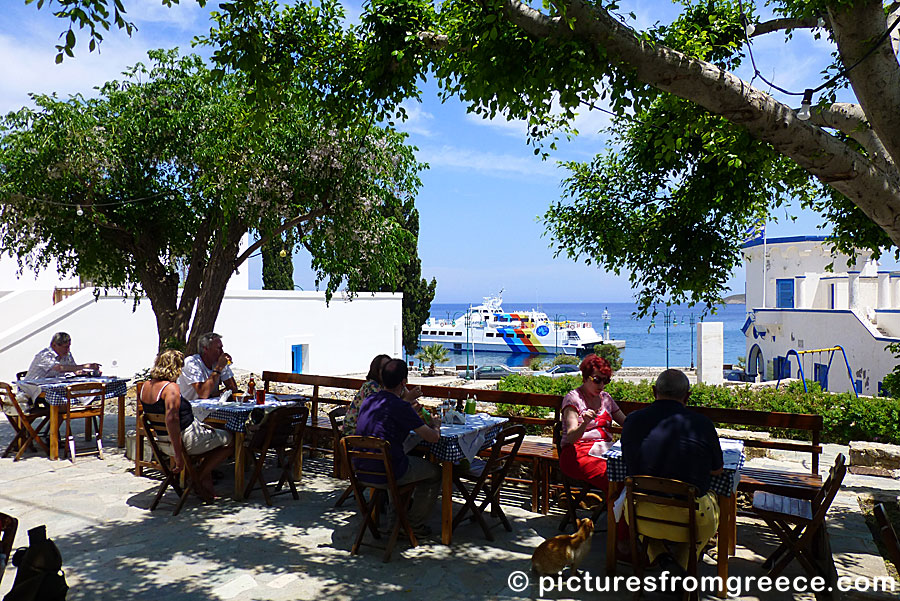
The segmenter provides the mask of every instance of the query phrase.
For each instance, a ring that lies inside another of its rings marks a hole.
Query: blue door
[[[292,345],[292,373],[303,373],[303,352],[302,347],[304,346],[299,344],[297,345]]]
[[[791,368],[790,359],[782,356],[777,356],[773,358],[773,363],[774,379],[783,379],[791,377]]]
[[[794,308],[794,283],[793,279],[778,279],[776,282],[776,308]]]

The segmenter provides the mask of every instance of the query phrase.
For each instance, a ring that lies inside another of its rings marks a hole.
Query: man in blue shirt
[[[360,411],[357,423],[356,434],[362,436],[372,436],[389,442],[393,470],[398,485],[417,483],[413,493],[413,500],[408,512],[408,518],[415,534],[419,536],[427,536],[432,531],[424,524],[432,510],[438,494],[441,482],[441,471],[439,467],[423,458],[405,455],[403,445],[410,432],[414,430],[425,442],[437,442],[440,438],[440,420],[435,416],[433,426],[427,426],[410,403],[400,397],[407,384],[408,369],[405,362],[399,359],[393,359],[384,364],[381,375],[384,388],[366,400]]]
[[[714,425],[708,418],[685,407],[691,394],[688,377],[681,370],[669,369],[660,374],[653,389],[655,401],[649,407],[629,414],[624,423],[621,438],[622,453],[629,475],[646,475],[683,481],[693,485],[698,489],[697,538],[701,550],[717,530],[719,518],[719,510],[715,493],[709,490],[711,476],[723,470],[723,455]],[[648,557],[652,563],[659,556],[659,563],[665,568],[675,560],[683,569],[686,565],[689,551],[683,529],[647,522],[641,526],[646,536]],[[671,511],[685,511],[654,504],[642,504],[638,513],[661,518]]]

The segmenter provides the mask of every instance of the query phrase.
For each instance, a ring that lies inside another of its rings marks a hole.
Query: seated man
[[[723,455],[714,425],[708,418],[686,408],[691,386],[687,377],[681,370],[669,369],[660,374],[653,389],[655,401],[649,407],[629,414],[625,421],[621,437],[622,454],[629,475],[645,475],[678,480],[694,485],[698,490],[697,534],[698,554],[717,531],[719,517],[719,509],[715,493],[709,490],[711,476],[723,470]],[[645,529],[648,558],[652,562],[659,560],[660,565],[673,571],[678,571],[674,561],[683,569],[687,567],[689,548],[683,529],[648,522]],[[662,517],[674,508],[652,505],[642,505],[640,513],[654,517]]]
[[[426,425],[410,403],[401,398],[401,394],[406,390],[408,371],[405,361],[398,359],[391,359],[384,364],[381,374],[383,389],[366,400],[360,411],[355,433],[360,436],[371,436],[389,441],[394,474],[398,485],[417,483],[408,515],[410,525],[417,536],[428,536],[431,530],[424,524],[433,509],[441,483],[441,468],[423,458],[405,455],[402,445],[411,431],[415,431],[425,442],[437,442],[440,438],[440,419],[435,415],[433,427]]]
[[[77,364],[70,351],[71,345],[71,338],[69,334],[64,332],[57,332],[51,339],[50,346],[36,354],[30,366],[24,379],[29,380],[55,377],[67,373],[100,375],[100,364],[96,363]],[[39,386],[19,383],[17,398],[20,403],[26,403],[35,399],[40,396],[41,390]]]
[[[230,365],[232,359],[230,355],[223,350],[222,337],[215,333],[207,333],[200,336],[198,340],[198,347],[199,353],[185,358],[183,370],[177,381],[182,395],[186,400],[191,401],[198,399],[216,398],[220,395],[219,388],[220,383],[233,392],[238,391]]]

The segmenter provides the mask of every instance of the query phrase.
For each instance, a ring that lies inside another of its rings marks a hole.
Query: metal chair
[[[391,506],[396,514],[396,520],[383,556],[383,562],[389,562],[401,528],[405,531],[412,547],[418,546],[418,541],[409,523],[406,509],[417,482],[398,487],[394,474],[390,453],[390,443],[377,438],[364,436],[347,436],[341,439],[341,447],[345,463],[348,468],[351,483],[363,522],[351,550],[351,554],[357,555],[367,529],[371,532],[374,538],[381,539],[377,525],[380,503],[383,502],[385,494],[389,495]],[[368,487],[373,491],[367,503],[363,494],[363,487]]]
[[[453,519],[452,526],[454,530],[471,511],[471,519],[478,522],[488,540],[493,542],[494,538],[483,516],[484,510],[490,505],[491,515],[497,517],[508,532],[513,530],[500,505],[500,491],[507,474],[517,455],[525,436],[525,427],[521,425],[513,425],[501,431],[491,449],[490,457],[485,461],[474,457],[468,469],[461,469],[457,466],[454,467],[453,480],[456,488],[464,498],[465,504]],[[466,479],[475,483],[470,490],[462,481]],[[479,506],[477,502],[478,495],[483,492],[485,497]]]
[[[66,449],[69,459],[74,463],[76,456],[76,447],[71,425],[73,420],[80,419],[85,420],[85,435],[88,440],[93,429],[97,451],[86,451],[78,454],[83,455],[97,453],[100,459],[103,459],[103,450],[102,441],[105,407],[106,385],[102,383],[88,382],[90,383],[74,384],[66,387],[67,403],[65,407],[64,418],[66,426]]]
[[[599,524],[599,517],[606,509],[606,497],[607,491],[598,488],[589,482],[567,476],[560,467],[559,472],[563,490],[560,498],[566,505],[566,513],[559,526],[559,531],[565,531],[569,523],[577,529],[577,510],[587,498],[588,494],[592,492],[599,493],[601,501],[592,511],[591,519],[593,523]],[[557,450],[557,456],[561,458],[562,450],[562,422],[557,422],[553,428],[553,440]],[[573,493],[573,489],[578,491],[577,495]]]
[[[635,476],[626,478],[625,485],[626,503],[625,508],[629,530],[629,540],[633,569],[642,586],[635,596],[639,597],[643,589],[644,551],[638,548],[638,537],[643,534],[642,528],[651,523],[662,524],[677,531],[684,530],[684,534],[678,539],[686,539],[689,546],[687,572],[689,576],[697,577],[697,489],[692,485],[676,480],[646,476]],[[654,517],[642,514],[638,507],[646,502],[673,508],[671,514],[664,518]],[[696,586],[692,592],[685,591],[684,598],[698,599],[698,591]]]
[[[245,489],[244,497],[248,498],[257,482],[262,489],[267,505],[272,506],[272,498],[263,474],[265,459],[270,452],[274,452],[279,459],[281,468],[279,479],[275,485],[275,495],[287,484],[294,500],[300,500],[295,484],[294,471],[302,475],[302,459],[303,437],[310,410],[305,406],[275,408],[266,416],[260,427],[247,442],[245,450],[255,462],[254,471]]]
[[[768,576],[775,579],[792,560],[796,558],[809,576],[821,576],[827,583],[834,584],[837,575],[829,545],[825,525],[825,517],[846,475],[846,459],[843,454],[838,454],[826,480],[811,502],[805,499],[759,491],[754,494],[752,511],[766,522],[769,527],[781,540],[781,544],[764,562],[763,567],[769,570]]]
[[[14,437],[1,456],[5,458],[19,445],[13,461],[18,461],[29,447],[36,443],[49,455],[49,447],[39,436],[49,425],[49,408],[30,408],[28,412],[22,408],[8,383],[0,382],[0,408],[13,428]]]

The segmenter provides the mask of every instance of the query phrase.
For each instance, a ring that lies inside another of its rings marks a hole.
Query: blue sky
[[[499,119],[488,121],[469,114],[458,100],[440,104],[433,83],[424,85],[423,103],[406,105],[411,117],[401,128],[408,132],[420,160],[429,164],[417,202],[421,217],[419,249],[424,277],[438,279],[437,302],[475,302],[503,287],[505,299],[527,302],[628,302],[633,296],[627,277],[553,256],[539,218],[560,195],[560,182],[566,173],[554,161],[569,159],[587,160],[604,147],[604,139],[597,131],[609,123],[606,115],[593,111],[579,117],[578,126],[581,135],[572,143],[563,144],[550,161],[541,161],[525,143],[524,125]],[[2,0],[4,15],[0,24],[0,63],[5,67],[0,82],[0,110],[4,113],[29,104],[28,92],[91,95],[94,87],[119,76],[124,67],[146,59],[147,49],[178,46],[185,52],[190,51],[192,37],[209,32],[208,11],[216,8],[213,0],[203,10],[190,0],[171,8],[162,7],[161,0],[124,0],[130,17],[139,27],[130,39],[121,29],[107,32],[99,54],[87,52],[86,35],[82,31],[75,57],[56,66],[54,45],[64,26],[46,7],[40,11],[20,0]],[[829,46],[800,31],[787,46],[777,34],[754,39],[754,53],[762,73],[780,86],[795,91],[818,84],[818,72],[828,64]],[[790,208],[780,215],[780,223],[769,223],[769,236],[820,235],[817,216]],[[626,1],[621,2],[621,13],[635,12],[638,26],[671,19],[678,8],[667,0]],[[315,289],[306,256],[295,257],[295,281],[305,290]],[[260,259],[250,260],[251,287],[260,287]],[[730,284],[734,292],[743,292],[743,270],[737,271]],[[358,5],[347,10],[351,17],[359,12]],[[789,212],[798,218],[794,221],[784,218]]]

